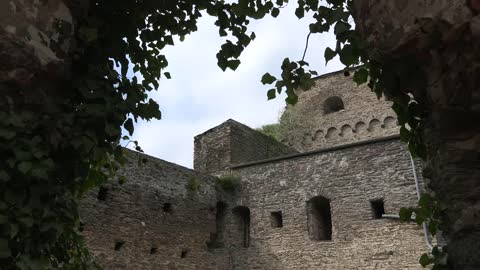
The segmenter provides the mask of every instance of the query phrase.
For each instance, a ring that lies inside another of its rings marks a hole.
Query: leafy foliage
[[[134,123],[140,119],[148,120],[161,118],[158,104],[148,97],[148,92],[159,87],[160,79],[172,77],[166,70],[168,62],[162,51],[165,47],[174,45],[177,39],[181,41],[189,34],[197,30],[198,19],[205,14],[216,17],[216,23],[220,36],[230,36],[217,54],[218,66],[223,70],[230,69],[235,70],[240,63],[239,56],[248,44],[255,38],[255,34],[248,31],[249,19],[259,19],[270,13],[276,17],[280,11],[272,8],[281,6],[283,1],[270,2],[246,0],[230,3],[203,0],[153,1],[107,0],[103,1],[84,0],[81,5],[69,4],[76,24],[68,26],[75,31],[73,38],[74,45],[69,56],[71,70],[57,78],[50,78],[43,74],[39,75],[39,81],[30,89],[23,85],[6,85],[0,103],[0,153],[3,161],[0,165],[0,262],[2,269],[93,269],[97,267],[82,243],[78,210],[79,199],[86,191],[108,181],[126,160],[120,143],[121,139],[129,141],[134,131]],[[134,142],[136,151],[142,151],[138,144]],[[128,135],[122,137],[122,127]],[[119,177],[120,182],[126,181],[124,177]]]
[[[221,176],[216,179],[216,183],[219,187],[228,192],[235,192],[240,186],[241,178],[238,176],[231,174],[227,174]]]
[[[190,177],[186,185],[186,189],[189,191],[193,192],[197,192],[200,188],[201,185],[199,180],[195,177],[191,176],[193,177]]]
[[[276,124],[270,124],[264,125],[259,128],[255,129],[258,131],[278,141],[280,141],[280,135],[279,130],[280,124],[278,123],[274,123]]]
[[[31,89],[21,85],[7,86],[0,101],[0,152],[4,162],[0,164],[0,264],[6,269],[93,269],[97,267],[81,242],[78,201],[86,191],[107,181],[126,160],[119,142],[123,139],[128,141],[134,130],[134,123],[139,120],[161,119],[158,103],[148,98],[148,92],[159,87],[161,78],[172,78],[167,70],[168,62],[162,51],[166,46],[173,46],[177,39],[181,41],[189,34],[197,30],[198,19],[205,14],[216,17],[219,35],[228,38],[217,53],[217,64],[223,70],[230,69],[235,70],[240,64],[239,56],[255,37],[255,33],[247,31],[250,19],[260,19],[268,14],[277,18],[286,0],[267,1],[255,0],[240,0],[233,2],[206,0],[152,1],[109,0],[103,1],[85,0],[86,5],[70,5],[75,23],[74,46],[70,56],[72,77],[50,80],[45,78]],[[337,56],[347,68],[363,66],[352,77],[358,83],[367,83],[374,92],[392,99],[402,127],[401,138],[408,142],[411,152],[425,158],[424,142],[420,133],[424,111],[422,102],[412,99],[412,93],[426,86],[423,72],[417,67],[418,58],[409,56],[390,58],[370,53],[349,22],[352,12],[352,0],[326,0],[324,6],[317,0],[299,0],[295,13],[298,18],[304,17],[307,12],[313,12],[315,22],[309,25],[310,34],[326,32],[333,28],[337,41],[336,48],[327,48],[324,55],[327,62]],[[303,59],[294,62],[287,58],[281,64],[282,72],[279,78],[266,73],[262,78],[263,84],[275,84],[266,94],[270,100],[284,91],[287,95],[286,102],[294,105],[298,99],[295,89],[309,89],[317,72],[307,69],[308,63]],[[240,180],[233,176],[219,177],[218,184],[226,190],[235,190]],[[138,142],[134,142],[136,151],[141,151]],[[129,134],[122,138],[122,128]]]

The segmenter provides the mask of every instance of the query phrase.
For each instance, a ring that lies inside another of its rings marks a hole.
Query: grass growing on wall
[[[240,185],[241,178],[238,176],[231,174],[227,174],[221,176],[216,179],[216,184],[221,188],[226,191],[230,192],[234,192],[239,189]]]

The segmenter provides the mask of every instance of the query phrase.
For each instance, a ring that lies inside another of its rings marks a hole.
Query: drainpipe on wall
[[[409,154],[411,162],[412,170],[415,182],[416,191],[418,201],[420,198],[420,191],[418,179],[417,175],[416,170],[415,164],[412,156],[410,152]],[[424,236],[425,243],[431,251],[433,248],[429,234],[427,229],[427,225],[426,222],[423,222],[422,224]]]

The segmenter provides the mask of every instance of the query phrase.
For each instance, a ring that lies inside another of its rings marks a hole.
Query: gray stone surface
[[[305,91],[299,91],[299,102],[294,106],[289,106],[279,122],[289,128],[284,129],[285,135],[284,143],[302,152],[325,147],[355,142],[397,134],[399,130],[395,114],[391,108],[391,102],[380,99],[365,85],[358,86],[353,82],[351,77],[345,77],[342,72],[334,72],[317,77],[315,86],[311,90]],[[326,101],[333,97],[339,97],[343,102],[343,109],[336,112],[326,113],[327,106]]]
[[[81,213],[86,241],[100,263],[107,269],[214,269],[223,270],[272,269],[422,269],[417,260],[427,249],[421,228],[413,223],[402,223],[397,219],[378,218],[378,213],[397,214],[401,207],[415,205],[417,196],[410,158],[405,145],[399,141],[397,126],[388,102],[376,100],[366,88],[354,88],[339,72],[318,78],[316,90],[301,93],[297,110],[309,119],[293,131],[294,136],[286,143],[298,149],[301,153],[233,120],[229,120],[195,137],[194,171],[168,162],[144,155],[148,162],[141,166],[137,165],[135,154],[119,174],[127,176],[127,182],[122,185],[113,182],[103,187],[99,198],[98,190],[90,192],[83,201]],[[345,110],[324,114],[323,101],[332,96],[342,97]],[[234,191],[222,190],[216,176],[228,175],[241,177]],[[310,136],[332,128],[342,131],[336,139],[325,135],[318,140]],[[373,210],[371,201],[383,200],[383,209]],[[364,130],[358,125],[360,121],[365,123]],[[305,141],[295,141],[299,134]],[[418,161],[416,169],[420,176],[420,167]],[[119,240],[125,243],[118,249]]]

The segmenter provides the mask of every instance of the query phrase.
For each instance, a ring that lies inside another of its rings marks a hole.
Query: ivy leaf
[[[236,70],[241,62],[239,61],[241,60],[234,59],[236,60],[231,60],[227,62],[227,66],[232,70]]]
[[[429,254],[424,253],[420,258],[419,262],[424,268],[432,262],[431,258],[427,255]]]
[[[130,136],[134,135],[133,134],[134,128],[133,124],[133,120],[130,118],[126,120],[123,126],[124,126],[124,128],[128,131]]]
[[[271,84],[276,81],[276,78],[270,74],[269,73],[265,73],[262,77],[261,80],[262,84],[266,85],[267,84]]]
[[[356,71],[355,72],[353,77],[353,81],[357,83],[357,85],[360,85],[367,82],[368,78],[368,71],[366,69],[362,68]]]
[[[125,183],[126,181],[126,176],[122,175],[120,176],[119,177],[118,183],[121,185]]]
[[[326,64],[338,54],[330,48],[328,46],[325,50],[324,55],[324,59],[325,57]]]
[[[334,34],[337,35],[347,31],[350,30],[351,26],[347,23],[342,21],[338,21],[335,25],[334,30]]]
[[[272,17],[276,18],[279,14],[280,12],[279,8],[273,8],[271,12]]]
[[[31,169],[32,167],[32,163],[28,161],[23,161],[19,163],[18,166],[19,171],[23,173],[23,174],[27,174]]]
[[[276,89],[269,89],[267,92],[267,96],[268,100],[274,99],[276,96]]]
[[[165,72],[164,74],[167,79],[171,79],[171,74],[169,72]]]
[[[298,6],[295,11],[295,15],[300,19],[304,17],[304,12],[305,12],[304,8],[304,4],[305,4],[303,0],[298,0]]]
[[[413,208],[401,208],[399,213],[400,219],[401,221],[405,221],[406,222],[411,221],[412,214],[413,212]]]

